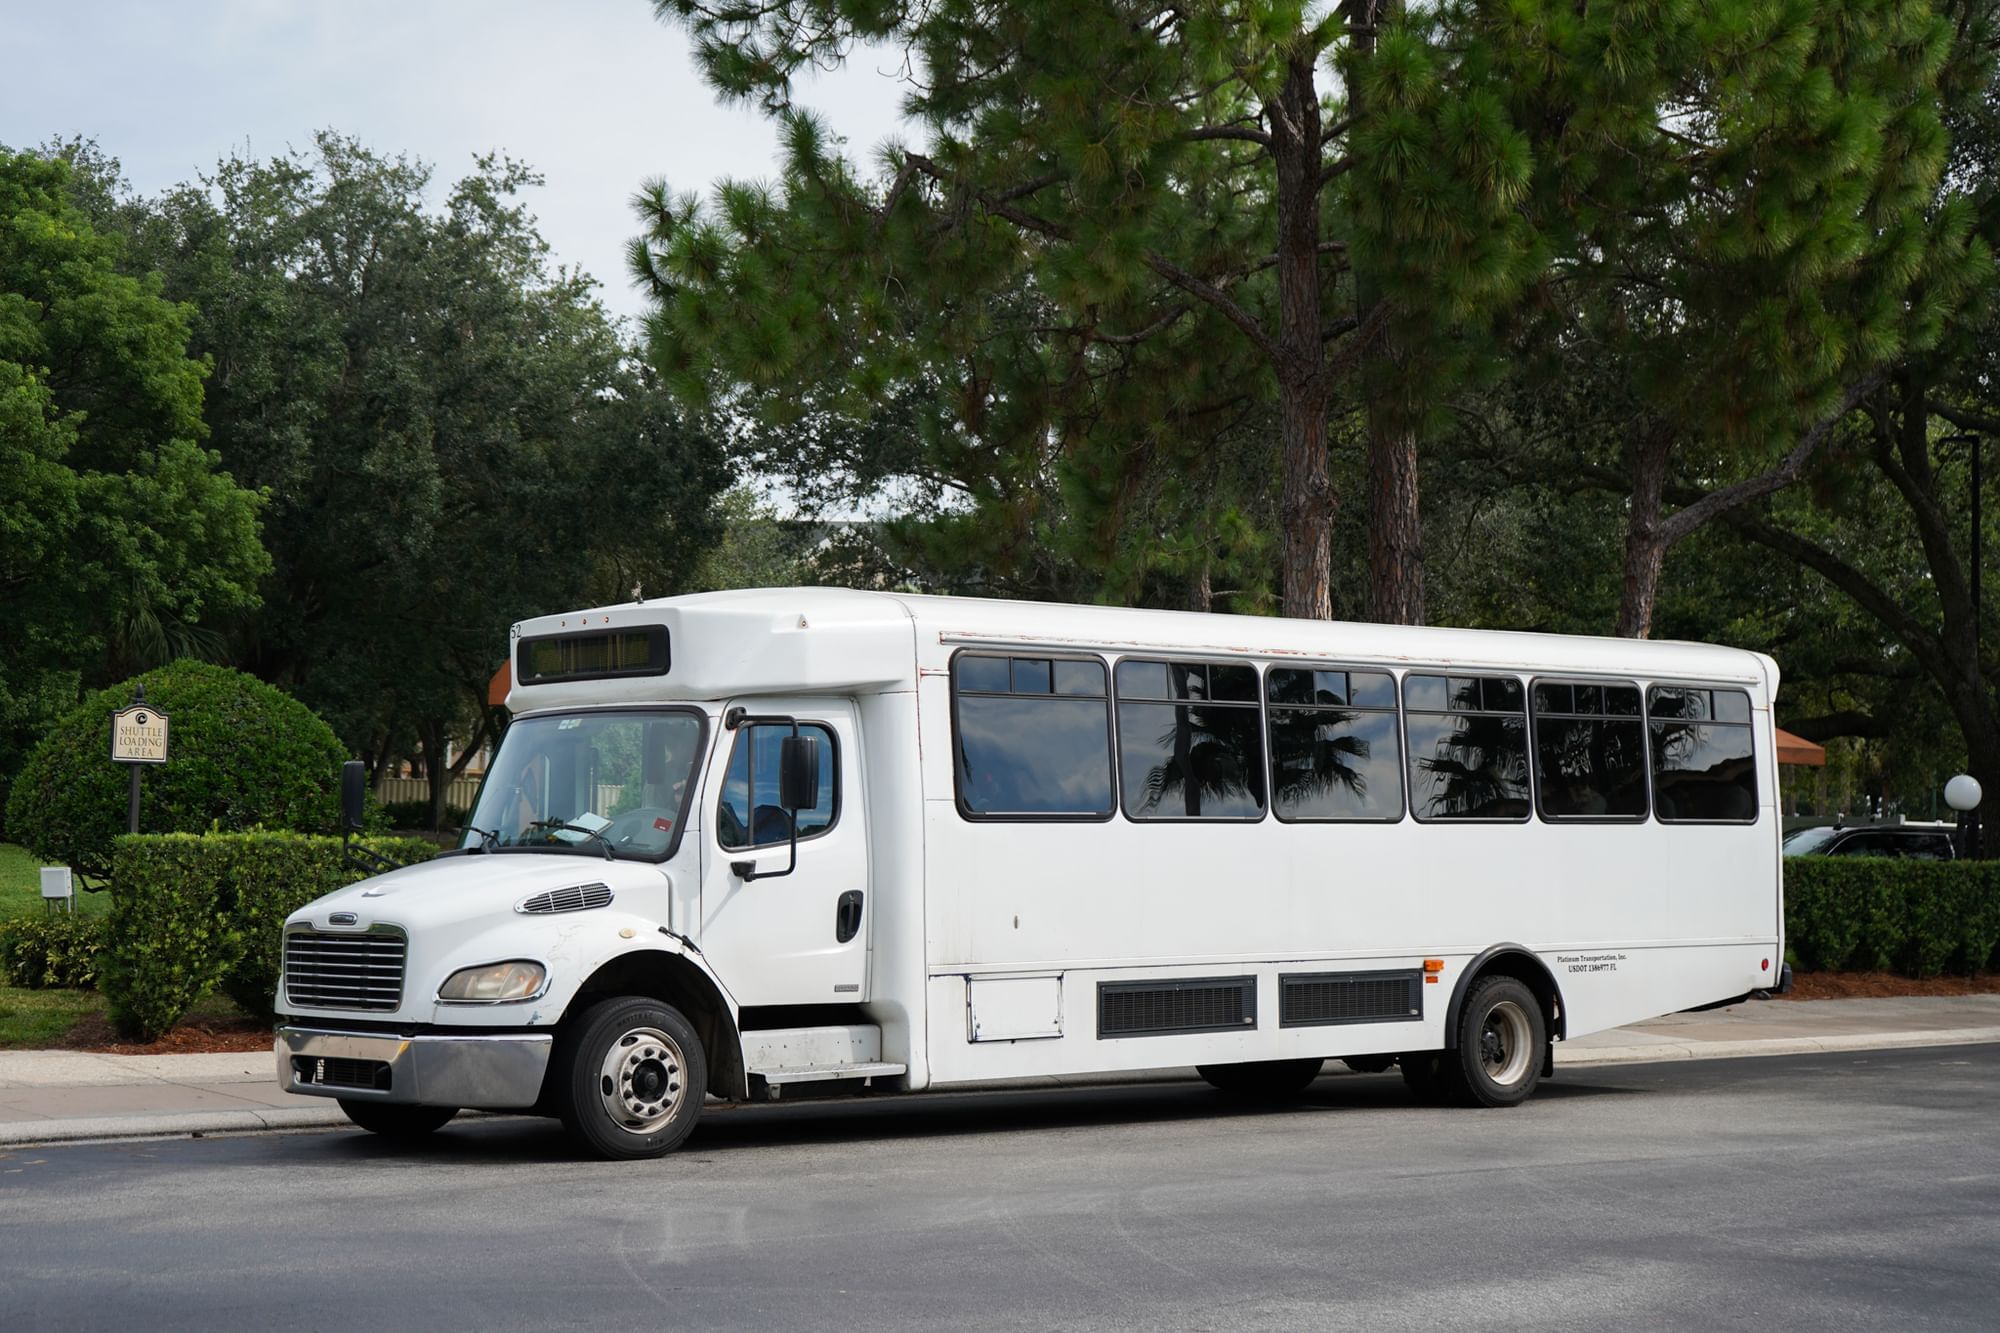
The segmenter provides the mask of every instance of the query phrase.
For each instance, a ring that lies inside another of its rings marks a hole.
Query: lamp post
[[[1945,786],[1944,794],[1947,804],[1958,812],[1963,856],[1977,859],[1982,851],[1978,810],[1983,794],[1980,783],[1968,774],[1960,774],[1950,779]]]
[[[1983,658],[1981,644],[1983,544],[1982,500],[1983,490],[1981,465],[1983,436],[1977,433],[1965,433],[1944,437],[1941,443],[1966,443],[1970,445],[1971,518],[1969,587],[1972,619],[1972,647],[1971,678],[1974,687],[1984,691]],[[1962,812],[1970,810],[1964,819],[1969,856],[1981,856],[1980,822],[1976,807],[1980,798],[1978,783],[1964,774],[1947,784],[1947,801]],[[1962,781],[1971,784],[1973,806],[1963,808],[1950,800],[1950,788]]]

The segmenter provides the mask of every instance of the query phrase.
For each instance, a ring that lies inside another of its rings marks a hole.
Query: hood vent
[[[606,883],[594,882],[564,888],[529,897],[516,904],[515,911],[524,914],[551,914],[572,912],[609,906],[615,895]]]

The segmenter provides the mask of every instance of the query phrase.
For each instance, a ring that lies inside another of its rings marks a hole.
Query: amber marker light
[[[1440,959],[1423,959],[1424,978],[1425,984],[1436,984],[1444,967],[1444,960]]]

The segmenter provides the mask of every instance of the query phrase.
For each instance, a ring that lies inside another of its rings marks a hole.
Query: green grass
[[[32,1049],[57,1045],[78,1021],[89,1015],[104,1013],[105,999],[96,992],[69,990],[36,990],[0,987],[0,1049]]]
[[[0,919],[45,910],[40,897],[39,870],[42,862],[19,845],[0,843]],[[76,896],[77,911],[99,915],[109,912],[110,892],[91,893],[84,891],[79,883]]]

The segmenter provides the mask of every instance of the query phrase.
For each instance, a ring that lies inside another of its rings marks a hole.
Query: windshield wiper
[[[476,848],[464,849],[469,851],[486,852],[491,850],[499,841],[499,835],[497,830],[484,829],[468,824],[464,828],[479,835],[481,839],[480,845]]]
[[[602,845],[605,860],[615,860],[613,846],[600,830],[556,819],[532,821],[525,827],[529,829],[544,829],[574,831],[595,839]]]

